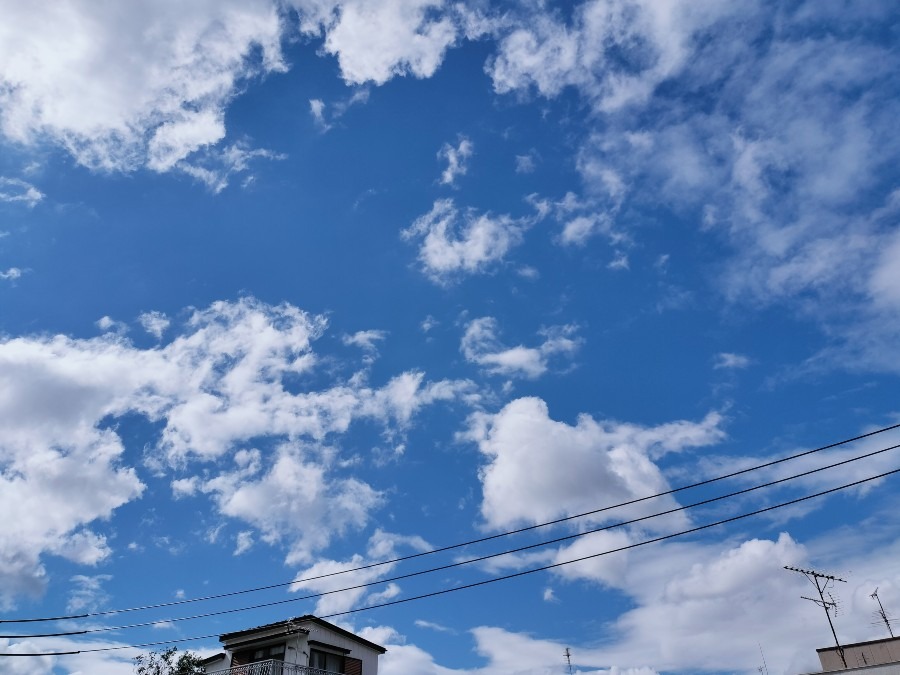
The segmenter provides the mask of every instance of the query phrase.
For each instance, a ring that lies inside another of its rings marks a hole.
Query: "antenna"
[[[569,675],[572,675],[573,673],[571,661],[571,653],[569,648],[567,647],[564,653],[567,663],[567,671]]]
[[[769,675],[767,665],[763,651],[760,643],[758,641],[758,645],[763,662],[763,666],[758,668],[761,674],[761,675],[764,671],[765,675]]]
[[[801,598],[811,601],[824,609],[834,638],[837,649],[844,667],[847,668],[847,663],[845,657],[843,648],[840,644],[837,637],[830,613],[832,609],[837,610],[837,604],[829,593],[830,600],[825,600],[824,593],[830,585],[837,581],[846,583],[846,581],[837,577],[812,570],[807,570],[784,565],[784,569],[800,573],[804,575],[815,586],[819,596],[818,600],[814,598],[809,598],[801,595]],[[820,583],[820,579],[825,580]]]
[[[888,629],[890,635],[893,639],[894,636],[891,628],[889,619],[886,613],[878,595],[878,588],[876,587],[875,591],[869,596],[874,599],[878,602],[880,610],[879,613],[885,625]]]

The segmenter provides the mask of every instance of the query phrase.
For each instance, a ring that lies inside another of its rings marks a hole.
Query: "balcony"
[[[278,660],[267,660],[235,667],[217,672],[211,675],[340,675],[339,673],[290,663]]]

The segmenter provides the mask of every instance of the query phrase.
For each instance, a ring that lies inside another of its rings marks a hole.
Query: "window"
[[[285,653],[285,643],[275,645],[271,645],[255,649],[250,649],[235,653],[232,662],[232,666],[241,665],[269,660],[276,660],[283,661]]]
[[[326,652],[315,649],[310,649],[310,655],[309,666],[312,668],[337,673],[344,673],[344,659],[343,655]]]

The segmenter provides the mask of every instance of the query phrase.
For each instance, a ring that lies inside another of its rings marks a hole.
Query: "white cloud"
[[[489,214],[478,215],[470,210],[461,213],[450,199],[436,200],[431,211],[420,217],[402,234],[405,239],[420,239],[419,260],[425,273],[436,282],[447,283],[462,274],[483,273],[492,265],[502,260],[512,248],[521,243],[524,230],[533,222],[527,219],[515,219],[508,215],[493,216]]]
[[[355,419],[369,419],[401,434],[419,409],[435,402],[475,396],[470,383],[450,381],[427,382],[421,372],[402,373],[376,389],[357,382],[338,382],[319,390],[292,392],[284,379],[313,370],[317,361],[311,345],[324,329],[325,321],[289,305],[269,306],[247,297],[235,303],[221,302],[194,312],[178,335],[165,345],[141,350],[116,333],[85,340],[53,335],[0,339],[0,508],[11,520],[0,535],[0,602],[8,607],[14,594],[39,593],[44,583],[42,555],[60,555],[82,564],[95,564],[111,553],[106,537],[87,528],[91,522],[110,517],[115,509],[140,496],[144,488],[133,468],[122,465],[123,443],[115,427],[104,426],[104,421],[133,413],[160,424],[161,433],[146,455],[156,470],[214,459],[238,450],[234,457],[245,464],[198,482],[188,475],[172,483],[175,494],[186,495],[201,487],[225,515],[243,520],[260,529],[264,540],[284,543],[290,555],[301,559],[343,532],[366,524],[369,511],[381,502],[378,492],[355,478],[336,475],[334,452],[323,449],[327,437],[345,432]],[[242,444],[260,436],[283,443],[272,457],[259,457],[254,472]]]
[[[666,490],[669,485],[652,460],[666,453],[715,444],[724,438],[721,416],[713,412],[700,422],[679,421],[652,427],[646,427],[613,421],[597,421],[583,413],[575,426],[551,420],[545,403],[539,398],[520,398],[509,403],[496,414],[475,414],[471,420],[467,438],[476,441],[487,462],[480,471],[483,494],[481,512],[487,526],[495,530],[507,529],[523,523],[539,523]],[[626,512],[619,510],[599,514],[590,518],[592,522],[624,519],[626,515],[652,513],[674,504],[672,498],[663,498],[650,505],[640,505]],[[674,522],[684,522],[684,516],[674,516]]]
[[[895,233],[884,240],[882,249],[879,253],[876,265],[869,281],[869,293],[878,307],[882,307],[888,310],[896,309],[900,304],[900,234]],[[891,194],[892,207],[900,207],[900,189]]]
[[[254,543],[253,532],[248,530],[245,530],[238,533],[235,539],[236,545],[233,554],[234,556],[238,556],[248,551],[252,548]]]
[[[415,672],[440,675],[538,675],[563,669],[562,656],[568,647],[579,672],[612,675],[651,675],[658,672],[706,671],[755,673],[760,661],[760,643],[772,672],[811,672],[819,668],[814,649],[825,643],[821,618],[811,622],[807,608],[799,596],[807,593],[808,581],[781,569],[782,564],[805,565],[808,551],[784,533],[773,540],[759,539],[709,544],[687,543],[657,544],[629,558],[615,578],[616,586],[634,606],[605,628],[603,643],[574,644],[485,624],[471,629],[477,652],[487,663],[477,669],[451,670],[438,665],[430,655],[387,628],[370,629],[389,649],[382,662],[386,673]],[[867,575],[877,565],[886,565],[895,546],[876,549],[875,560],[861,565],[866,582],[861,582],[854,594],[862,599],[865,583],[883,584],[890,589],[898,588],[892,575]],[[864,603],[854,611],[861,632],[866,630],[872,608]],[[597,571],[582,567],[582,578],[607,582]],[[860,553],[852,564],[858,564],[864,555]]]
[[[74,639],[63,637],[51,637],[38,640],[11,640],[0,638],[0,652],[26,653],[43,652],[76,652],[80,650],[101,650],[95,652],[85,651],[58,656],[18,657],[3,657],[3,675],[54,675],[58,673],[65,673],[69,675],[122,675],[133,672],[134,658],[141,653],[140,649],[129,647],[128,643],[96,639]],[[210,646],[192,646],[192,650],[205,655],[215,653]]]
[[[331,104],[327,104],[321,99],[309,99],[310,111],[314,123],[320,132],[324,133],[332,129],[340,118],[344,116],[351,106],[367,103],[370,93],[368,88],[358,88],[348,97]],[[330,114],[325,113],[330,107]]]
[[[331,125],[327,123],[324,112],[326,105],[321,99],[310,99],[309,102],[310,108],[310,112],[317,127],[323,132],[328,131],[331,127]]]
[[[189,160],[177,162],[176,169],[205,184],[216,195],[227,187],[232,176],[243,173],[247,174],[242,182],[244,188],[254,182],[254,175],[248,172],[252,161],[258,159],[281,160],[285,159],[285,155],[261,148],[253,149],[249,148],[246,142],[238,142],[221,148],[213,147],[192,154]]]
[[[167,316],[163,313],[158,311],[149,311],[141,314],[138,319],[141,325],[150,335],[154,336],[157,340],[161,340],[164,333],[171,323]]]
[[[605,187],[597,189],[596,182],[586,177],[585,181],[594,184],[593,192],[585,198],[581,198],[570,192],[552,206],[557,220],[564,225],[557,242],[564,246],[585,246],[589,239],[597,235],[603,235],[613,244],[622,244],[628,242],[627,235],[615,227],[615,219],[622,205],[625,190],[618,176],[609,169],[594,169],[604,177],[599,183]],[[584,161],[579,162],[583,174],[588,170]]]
[[[400,551],[411,549],[418,552],[430,549],[427,542],[418,537],[406,537],[389,533],[379,529],[370,537],[367,556],[356,554],[346,561],[320,560],[304,570],[298,577],[299,581],[291,585],[290,590],[296,592],[328,593],[317,600],[314,614],[321,616],[343,612],[355,607],[391,599],[400,593],[400,587],[393,583],[380,590],[378,585],[368,588],[358,588],[340,591],[348,587],[374,582],[386,576],[395,568],[396,564],[379,565],[362,570],[356,568],[400,556]]]
[[[193,476],[188,478],[172,480],[171,485],[172,491],[175,499],[192,496],[198,491],[200,484],[199,477]]]
[[[525,279],[529,280],[534,281],[540,278],[540,272],[536,268],[529,266],[524,266],[518,269],[519,276]]]
[[[898,56],[884,43],[845,37],[878,24],[864,12],[847,15],[848,32],[840,36],[810,34],[827,10],[813,2],[791,17],[794,30],[777,34],[769,49],[759,50],[757,37],[769,34],[774,17],[756,5],[723,5],[719,3],[589,2],[577,7],[569,21],[542,12],[509,28],[490,70],[499,91],[533,89],[552,97],[568,86],[575,87],[603,116],[579,153],[578,164],[591,207],[564,218],[560,243],[579,244],[610,226],[645,218],[648,211],[665,204],[672,215],[723,243],[731,254],[718,268],[716,286],[729,302],[753,306],[783,304],[822,327],[830,345],[805,363],[806,369],[835,367],[897,371],[900,324],[896,319],[896,220],[900,203],[895,184],[883,180],[882,167],[896,165],[900,152],[891,121],[900,113],[894,73]],[[697,114],[695,91],[717,91],[714,104]]]
[[[371,594],[368,599],[369,604],[373,605],[389,601],[392,599],[397,597],[401,592],[401,588],[395,583],[389,583],[382,591]]]
[[[266,0],[211,2],[199,0],[189,3],[102,7],[88,1],[56,6],[48,13],[41,8],[6,1],[0,37],[0,131],[9,141],[29,145],[48,140],[68,150],[79,164],[101,170],[129,171],[144,166],[160,172],[173,169],[200,149],[217,143],[225,136],[224,111],[242,81],[258,74],[284,70],[281,56],[282,18],[276,5]]]
[[[609,269],[618,270],[628,270],[630,267],[629,259],[625,254],[621,252],[617,252],[614,258],[607,266]]]
[[[468,161],[474,151],[474,145],[469,139],[463,136],[456,147],[455,147],[446,142],[438,153],[438,158],[447,162],[447,167],[442,173],[440,183],[444,185],[454,185],[456,181],[457,177],[465,175],[468,169]]]
[[[377,343],[383,341],[387,336],[387,332],[382,330],[366,330],[357,332],[352,335],[347,335],[343,336],[342,340],[345,345],[349,345],[356,346],[367,352],[377,352]]]
[[[413,623],[418,627],[441,632],[451,633],[455,632],[454,630],[445,626],[441,624],[425,620],[418,619]]]
[[[4,177],[0,176],[0,202],[23,202],[29,209],[33,207],[44,198],[44,194],[32,185],[20,179]]]
[[[444,0],[347,0],[343,2],[322,2],[318,0],[292,0],[291,4],[300,12],[301,29],[309,34],[324,35],[324,51],[337,57],[344,81],[353,84],[373,83],[379,85],[396,76],[407,75],[423,78],[432,76],[441,63],[446,50],[455,44],[459,36],[458,19]]]
[[[430,332],[434,328],[438,326],[440,322],[432,316],[428,315],[420,324],[421,330],[426,333]]]
[[[471,321],[467,326],[461,341],[460,349],[467,361],[480,365],[493,374],[514,377],[536,378],[547,372],[550,358],[561,356],[572,356],[580,346],[580,339],[573,337],[575,326],[557,326],[540,331],[546,340],[537,347],[526,347],[521,345],[509,348],[502,345],[497,336],[498,329],[496,320],[492,317],[482,317]]]
[[[590,0],[576,7],[570,24],[536,5],[537,11],[517,18],[500,41],[498,51],[487,67],[495,88],[500,93],[533,88],[543,96],[555,96],[567,87],[577,87],[599,110],[612,112],[625,106],[646,102],[658,84],[680,71],[691,55],[689,44],[695,33],[712,25],[719,15],[730,10],[717,3],[703,2],[638,2]]]
[[[0,271],[0,279],[13,281],[19,279],[23,273],[21,269],[16,267],[12,267],[4,271]]]
[[[110,596],[103,590],[103,583],[112,579],[111,575],[102,574],[93,576],[75,575],[70,580],[75,587],[70,592],[66,608],[67,612],[72,613],[95,612],[108,602]]]
[[[348,531],[361,529],[368,521],[370,511],[382,504],[383,496],[367,484],[355,478],[340,478],[333,474],[330,459],[318,453],[310,453],[295,445],[283,445],[276,453],[264,471],[258,452],[250,464],[222,474],[208,481],[201,489],[213,495],[223,515],[247,521],[260,530],[263,540],[271,544],[286,540],[288,544],[287,560],[290,565],[309,561],[312,552],[326,548],[332,539],[340,537]]]
[[[727,352],[723,352],[716,355],[714,365],[714,369],[742,369],[748,367],[751,362],[748,356],[740,354]]]
[[[523,155],[516,155],[515,160],[515,169],[516,173],[525,174],[533,173],[536,168],[536,156],[531,153]]]

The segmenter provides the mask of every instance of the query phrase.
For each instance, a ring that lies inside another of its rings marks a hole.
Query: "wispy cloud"
[[[459,348],[468,361],[480,365],[492,374],[514,377],[536,378],[548,372],[550,358],[564,358],[573,356],[583,342],[575,335],[576,328],[570,325],[547,328],[540,331],[545,340],[536,347],[527,347],[520,345],[513,347],[506,347],[499,341],[497,320],[492,317],[483,317],[468,322]]]
[[[716,355],[714,365],[714,369],[743,369],[747,367],[751,364],[750,358],[744,355],[735,353],[723,352]]]
[[[474,153],[474,145],[467,137],[461,136],[458,143],[455,147],[446,142],[438,153],[438,158],[447,162],[447,166],[441,175],[440,184],[454,186],[458,177],[466,174],[468,169],[468,161]]]
[[[4,202],[13,203],[20,202],[26,205],[27,207],[32,208],[44,198],[44,194],[31,184],[23,180],[14,178],[0,177],[0,202]]]

